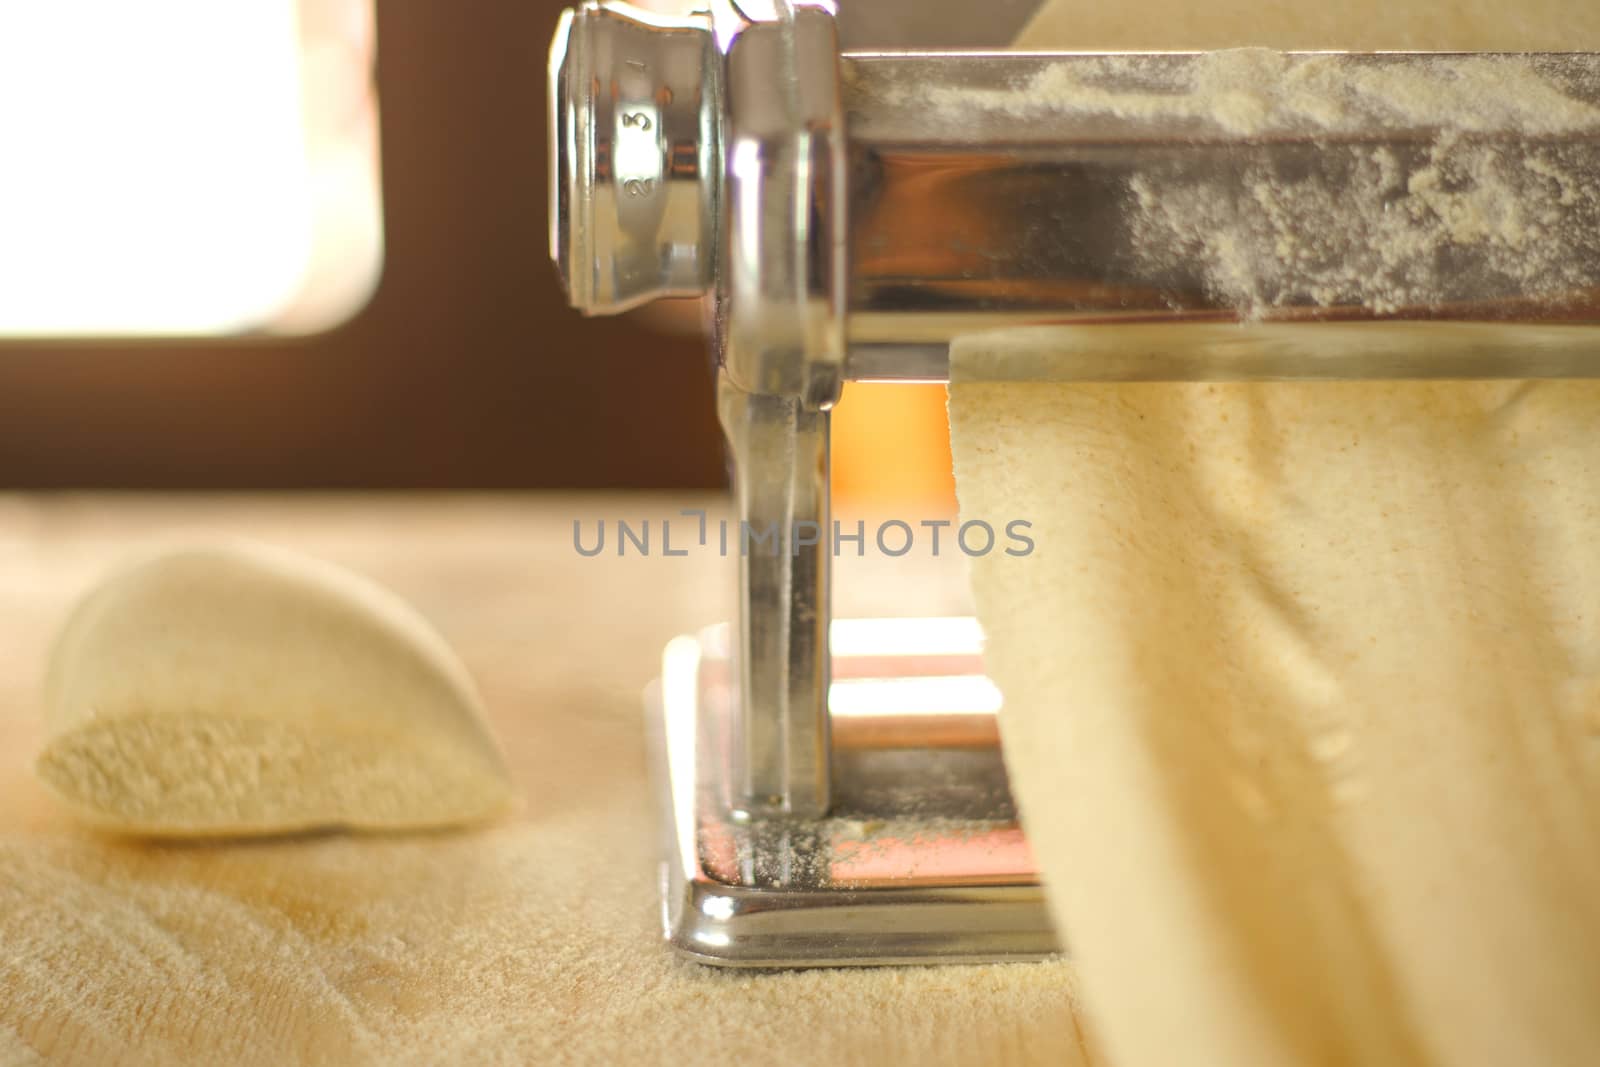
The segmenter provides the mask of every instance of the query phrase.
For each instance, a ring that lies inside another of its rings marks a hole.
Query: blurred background
[[[562,0],[50,0],[0,0],[0,488],[706,488],[725,484],[707,343],[682,327],[696,317],[650,309],[617,319],[584,319],[567,308],[546,254],[546,53]],[[835,417],[835,487],[845,508],[952,504],[942,387],[851,386]]]

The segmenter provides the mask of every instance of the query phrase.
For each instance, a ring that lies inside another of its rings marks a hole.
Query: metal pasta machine
[[[983,675],[980,631],[972,619],[836,620],[830,613],[829,413],[846,381],[948,381],[952,339],[979,331],[1007,331],[997,377],[1105,380],[1156,379],[1594,376],[1600,361],[1600,113],[1600,57],[1589,55],[1266,54],[1267,72],[1299,94],[1275,112],[1195,104],[1213,58],[1203,54],[1056,54],[864,48],[826,0],[724,0],[680,18],[592,0],[562,16],[551,54],[551,250],[572,303],[589,314],[619,313],[661,296],[700,297],[708,310],[739,519],[773,536],[739,557],[739,621],[669,645],[651,703],[670,842],[662,874],[666,936],[683,954],[712,964],[788,966],[1025,959],[1060,950],[1007,786],[995,722],[999,696]],[[1543,87],[1537,100],[1500,99],[1462,84],[1473,72],[1522,71]],[[1316,77],[1357,85],[1352,107],[1318,108]],[[1019,3],[997,0],[963,16],[1014,31]],[[1385,106],[1384,87],[1432,77],[1431,91]],[[1495,180],[1511,192],[1498,209],[1479,197]]]

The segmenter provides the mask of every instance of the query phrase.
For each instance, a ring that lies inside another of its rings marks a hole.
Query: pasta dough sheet
[[[1102,385],[957,382],[950,390],[954,453],[963,514],[1031,520],[1034,554],[974,559],[977,606],[989,638],[989,665],[1004,693],[1003,740],[1025,822],[1112,1061],[1124,1067],[1176,1063],[1591,1064],[1600,1042],[1600,518],[1600,385],[1593,383]]]
[[[1600,1047],[1600,412],[1600,383],[1086,384],[977,382],[997,340],[974,338],[953,348],[950,410],[958,490],[965,515],[1033,521],[1034,554],[972,561],[990,668],[1006,695],[1001,725],[1012,779],[1056,916],[1080,966],[1091,1017],[1118,1067],[1188,1064],[1592,1064]],[[1600,47],[1600,7],[1589,0],[1357,0],[1335,5],[1299,0],[1146,0],[1131,7],[1062,0],[1047,4],[1018,44],[1077,49],[1343,48],[1559,50]],[[1195,233],[1197,256],[1234,233]],[[1202,229],[1217,221],[1185,215],[1174,222]]]

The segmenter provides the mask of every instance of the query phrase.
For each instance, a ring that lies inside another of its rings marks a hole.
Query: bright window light
[[[248,331],[304,332],[332,326],[362,306],[376,282],[383,258],[371,76],[371,0],[0,0],[0,336],[221,334]]]

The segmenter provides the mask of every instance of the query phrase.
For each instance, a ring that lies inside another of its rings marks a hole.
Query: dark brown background
[[[584,320],[565,307],[546,252],[545,57],[561,0],[377,0],[378,78],[386,239],[384,275],[372,303],[332,333],[304,339],[0,344],[0,487],[678,487],[719,485],[724,471],[704,343],[653,334],[626,320]]]

